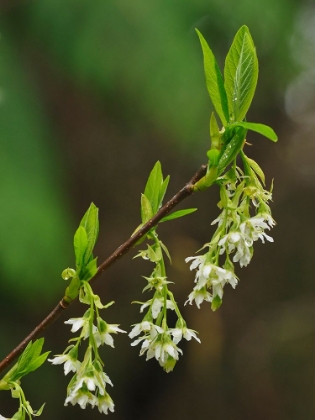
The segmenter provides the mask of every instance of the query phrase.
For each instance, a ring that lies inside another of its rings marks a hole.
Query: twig
[[[133,246],[153,227],[157,225],[161,219],[167,215],[170,211],[182,201],[193,193],[193,186],[205,173],[206,169],[206,165],[202,165],[198,171],[185,186],[172,197],[146,224],[121,245],[98,267],[98,271],[90,281],[93,281],[103,273],[108,268],[123,256],[128,253]],[[12,351],[0,362],[0,373],[8,366],[19,356],[30,341],[38,337],[47,327],[51,325],[72,302],[68,302],[63,299],[58,304],[40,324]]]

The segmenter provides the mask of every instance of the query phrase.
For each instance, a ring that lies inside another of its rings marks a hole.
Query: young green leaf
[[[261,180],[264,186],[265,184],[265,177],[264,173],[260,167],[257,162],[251,159],[246,156],[246,158],[245,156],[247,162],[254,172],[258,175]]]
[[[152,170],[150,173],[145,189],[144,194],[147,198],[151,204],[152,209],[154,214],[157,212],[159,204],[160,190],[163,183],[163,177],[162,172],[161,165],[159,161],[157,161]]]
[[[75,275],[71,280],[70,285],[66,288],[65,293],[64,299],[68,302],[70,302],[75,299],[78,295],[81,284],[80,277],[79,279],[78,275]]]
[[[229,116],[227,94],[224,85],[223,78],[214,55],[206,41],[200,32],[196,29],[201,45],[203,53],[204,61],[204,68],[207,88],[212,102],[214,107],[222,122],[223,126],[227,125],[229,121]]]
[[[153,211],[151,203],[147,196],[145,194],[141,194],[141,219],[143,224],[147,223],[153,216]]]
[[[247,130],[242,127],[237,127],[234,132],[232,138],[228,141],[226,145],[222,150],[222,152],[217,169],[218,171],[218,175],[220,175],[231,162],[236,158],[238,154],[241,150],[244,144],[246,134]]]
[[[34,341],[34,344],[31,340],[19,358],[18,361],[10,371],[5,375],[4,379],[10,381],[16,381],[20,379],[27,374],[39,368],[45,361],[49,353],[49,351],[41,355],[40,354],[43,346],[44,340],[43,338]]]
[[[160,188],[158,203],[158,209],[161,206],[166,192],[170,178],[170,176],[168,175],[163,182]]]
[[[258,133],[266,137],[274,142],[278,142],[278,138],[277,135],[272,128],[266,125],[258,123],[243,122],[239,122],[234,125],[236,126],[240,126],[247,129]]]
[[[79,226],[74,236],[74,247],[76,263],[76,269],[80,268],[81,269],[84,265],[84,258],[88,245],[88,240],[87,233],[84,227],[83,226]]]
[[[198,209],[196,208],[189,208],[191,209],[186,209],[177,211],[170,214],[161,219],[160,222],[163,222],[179,218],[185,216],[194,212]]]
[[[96,258],[92,260],[84,267],[82,275],[82,279],[88,281],[96,274],[97,270],[97,258]]]
[[[89,261],[93,251],[98,235],[99,231],[98,208],[92,202],[91,204],[80,223],[80,224],[85,230],[87,234],[87,239],[88,243],[85,254],[83,260],[83,265],[86,265]]]
[[[258,62],[255,47],[248,28],[245,25],[240,28],[235,37],[225,60],[224,77],[224,84],[227,95],[230,118],[230,122],[242,121],[244,118],[248,110],[255,92],[258,76]]]

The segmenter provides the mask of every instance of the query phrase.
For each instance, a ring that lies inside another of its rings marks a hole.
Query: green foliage
[[[222,131],[219,128],[213,112],[210,119],[210,128],[211,146],[207,153],[209,161],[206,175],[194,185],[194,190],[203,190],[211,186],[232,162],[236,162],[237,157],[244,147],[247,130],[258,132],[274,142],[277,142],[277,135],[271,128],[263,124],[251,123],[242,121],[245,117],[254,96],[258,77],[258,61],[255,47],[248,28],[244,24],[236,34],[225,60],[224,75],[224,82],[213,53],[201,33],[197,31],[200,40],[204,58],[204,64],[207,88],[211,99],[223,125]],[[227,111],[226,97],[228,104],[228,116]]]
[[[163,177],[161,165],[159,161],[157,161],[149,175],[145,188],[144,194],[141,195],[141,214],[142,224],[146,223],[155,215],[162,205],[163,200],[166,192],[170,177],[168,175],[164,180]],[[196,211],[196,207],[191,209],[186,209],[177,211],[170,214],[161,219],[160,222],[163,222],[171,220],[182,217]]]
[[[224,126],[228,124],[229,120],[229,112],[228,105],[227,96],[222,75],[214,55],[201,33],[196,29],[201,45],[203,53],[204,61],[204,68],[207,88],[211,99],[216,111],[220,117],[221,121]]]
[[[75,233],[74,238],[74,249],[76,265],[76,270],[68,268],[63,271],[62,276],[65,280],[71,279],[70,285],[66,289],[64,299],[67,301],[72,301],[77,297],[81,286],[81,280],[89,281],[97,272],[97,258],[93,258],[93,250],[98,236],[99,230],[98,209],[92,202],[81,221],[79,227]]]
[[[259,177],[264,185],[265,185],[265,176],[263,171],[260,167],[257,162],[252,159],[251,159],[244,155],[244,157],[246,160],[246,161],[253,170]]]
[[[99,230],[98,209],[92,202],[80,223],[80,227],[82,227],[85,229],[87,236],[87,244],[84,253],[83,261],[83,265],[86,265],[90,260],[96,241],[98,237]]]
[[[255,47],[248,28],[245,25],[240,28],[235,37],[225,60],[224,75],[225,80],[224,84],[227,95],[229,107],[230,119],[231,122],[243,120],[248,110],[255,92],[258,76],[258,62]]]
[[[235,124],[233,124],[233,126],[237,126],[245,128],[245,129],[253,131],[258,133],[273,141],[273,142],[277,142],[278,138],[276,134],[272,128],[266,125],[257,123],[243,122],[239,122]]]
[[[0,389],[9,389],[4,386],[10,386],[10,383],[18,381],[24,376],[28,374],[33,371],[37,370],[45,361],[48,357],[49,351],[45,353],[41,354],[42,349],[44,342],[44,338],[40,338],[34,342],[30,341],[16,363],[3,378],[0,382]]]
[[[196,209],[198,208],[189,208],[191,209],[187,209],[176,211],[166,216],[159,221],[162,222],[163,222],[176,219],[187,215],[192,213],[198,210]]]
[[[151,215],[148,220],[155,214],[161,206],[164,197],[166,192],[170,177],[168,176],[163,180],[163,176],[160,162],[158,160],[150,173],[148,180],[146,184],[144,194],[143,194],[146,198],[150,205],[144,200],[144,207],[141,206],[144,215],[151,213]],[[149,210],[151,205],[151,211]]]

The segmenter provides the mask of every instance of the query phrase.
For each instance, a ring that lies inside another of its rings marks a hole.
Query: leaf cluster
[[[44,363],[50,352],[49,351],[42,354],[41,353],[44,342],[44,337],[33,342],[31,340],[19,358],[17,362],[4,377],[0,382],[0,389],[4,388],[6,383],[8,385],[12,382],[17,382],[24,376],[37,369]]]
[[[207,154],[209,161],[207,175],[194,186],[196,190],[206,189],[215,182],[218,177],[237,156],[244,146],[248,129],[261,134],[274,142],[277,142],[277,135],[271,128],[263,124],[253,123],[244,120],[253,98],[256,88],[258,77],[258,61],[256,53],[256,49],[248,28],[244,25],[237,32],[225,60],[224,77],[221,72],[213,52],[200,32],[196,29],[202,47],[204,62],[204,67],[207,89],[215,110],[221,121],[223,127],[220,131],[214,112],[211,116],[210,127],[211,146]]]
[[[97,240],[99,232],[99,226],[98,209],[92,202],[91,204],[81,221],[79,226],[74,236],[74,249],[76,266],[76,270],[68,269],[64,270],[62,275],[65,280],[67,280],[72,277],[71,283],[67,288],[65,294],[65,299],[70,301],[76,298],[79,292],[81,285],[81,280],[89,281],[97,272],[97,258],[94,258],[93,254],[93,250]]]
[[[161,164],[158,160],[149,175],[145,188],[144,192],[141,196],[141,214],[142,226],[150,220],[158,211],[161,208],[163,201],[168,185],[170,177],[169,174],[164,180],[163,177]],[[176,211],[166,216],[159,221],[163,222],[176,219],[182,217],[191,213],[197,210],[196,208],[187,209]]]

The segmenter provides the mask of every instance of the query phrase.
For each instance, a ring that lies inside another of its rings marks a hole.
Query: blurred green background
[[[139,348],[131,348],[128,336],[115,337],[116,350],[103,349],[107,372],[116,386],[109,392],[116,403],[115,419],[165,419],[306,420],[315,418],[315,342],[314,221],[315,35],[315,2],[291,0],[167,0],[53,0],[2,0],[0,4],[0,149],[1,165],[0,192],[1,200],[0,283],[1,287],[0,358],[4,357],[54,306],[62,296],[65,285],[59,274],[65,267],[73,265],[72,239],[75,228],[92,200],[100,209],[101,232],[96,252],[101,261],[131,234],[140,221],[139,200],[148,174],[156,160],[161,160],[165,176],[171,174],[168,198],[186,183],[205,160],[205,152],[209,146],[208,127],[211,105],[205,86],[201,51],[194,27],[202,32],[217,56],[221,67],[236,30],[243,24],[248,25],[256,45],[260,66],[259,86],[247,119],[271,125],[281,138],[276,145],[253,133],[248,140],[254,145],[248,152],[264,169],[269,183],[275,177],[273,213],[278,224],[272,233],[276,243],[257,246],[251,266],[237,271],[241,280],[235,291],[227,287],[222,308],[214,314],[206,303],[200,310],[183,304],[193,285],[193,275],[183,261],[210,239],[213,229],[209,224],[217,215],[218,192],[216,188],[186,200],[185,205],[199,207],[198,213],[160,227],[160,232],[173,257],[173,264],[169,269],[169,279],[176,282],[172,288],[190,327],[199,331],[202,343],[183,343],[184,353],[173,373],[165,374],[155,361],[146,362],[138,356]],[[151,273],[151,264],[132,259],[134,251],[104,274],[94,286],[104,302],[115,300],[116,304],[107,311],[105,318],[110,323],[120,323],[123,330],[140,320],[137,306],[129,303],[143,298],[141,291],[145,284],[141,276]],[[61,367],[46,366],[23,381],[34,409],[47,401],[42,419],[97,419],[103,416],[96,410],[63,407],[67,382]],[[56,354],[62,352],[71,334],[62,321],[83,314],[83,309],[76,302],[47,332],[45,348]],[[6,417],[14,414],[16,405],[7,392],[0,393],[0,413]]]

